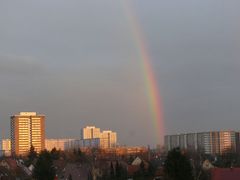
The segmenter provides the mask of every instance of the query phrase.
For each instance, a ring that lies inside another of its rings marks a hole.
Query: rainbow
[[[135,45],[136,49],[143,73],[145,86],[146,88],[146,92],[148,99],[149,109],[151,116],[153,122],[157,132],[156,134],[158,143],[161,144],[163,143],[164,130],[163,109],[161,97],[156,78],[154,74],[153,65],[152,67],[150,53],[149,54],[147,44],[142,31],[141,32],[140,24],[135,13],[135,12],[130,3],[130,0],[123,0],[125,12],[131,28],[131,31]]]

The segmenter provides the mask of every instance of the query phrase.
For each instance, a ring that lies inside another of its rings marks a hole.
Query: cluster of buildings
[[[101,131],[100,128],[97,128],[93,126],[87,126],[81,130],[81,146],[86,147],[91,146],[95,147],[108,148],[112,148],[116,147],[117,137],[117,136],[116,132],[111,132],[113,131],[107,130]]]
[[[98,128],[94,126],[85,126],[87,127],[81,129],[81,132],[80,139],[45,139],[45,147],[48,151],[54,148],[64,150],[74,149],[81,148],[104,148],[102,149],[116,148],[117,144],[117,133],[112,131],[108,130],[101,131],[100,128]]]
[[[222,154],[230,152],[232,153],[239,152],[240,148],[240,136],[239,132],[231,131],[212,131],[208,132],[192,133],[173,135],[168,135],[164,137],[164,145],[167,151],[168,151],[174,148],[179,147],[180,149],[184,149],[196,151],[207,154]]]
[[[63,150],[67,150],[77,148],[94,148],[92,147],[99,148],[105,148],[103,149],[111,148],[115,148],[117,143],[117,136],[116,132],[109,131],[101,131],[100,129],[93,126],[87,126],[81,130],[81,137],[78,139],[45,139],[45,115],[38,114],[35,112],[20,112],[19,114],[11,117],[11,139],[2,139],[2,150],[6,155],[10,154],[21,155],[28,153],[32,145],[35,149],[37,153],[45,149],[50,150],[54,148]]]

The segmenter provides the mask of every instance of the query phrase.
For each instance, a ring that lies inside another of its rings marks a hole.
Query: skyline
[[[60,138],[65,137],[74,138],[80,136],[80,128],[92,124],[103,129],[107,127],[118,132],[120,144],[135,145],[150,145],[155,146],[158,142],[156,128],[149,107],[144,77],[137,50],[131,27],[122,2],[115,2],[108,0],[104,0],[100,2],[66,2],[62,0],[44,1],[38,2],[25,1],[17,2],[0,2],[0,82],[1,86],[0,95],[0,132],[9,137],[10,116],[20,111],[37,111],[46,115],[46,134],[48,138]],[[240,87],[238,80],[240,73],[239,57],[240,39],[239,32],[240,2],[236,1],[227,2],[221,0],[194,2],[185,1],[179,2],[148,2],[136,0],[131,3],[145,40],[158,87],[162,102],[166,134],[224,129],[238,130],[240,126],[240,98],[238,94]]]

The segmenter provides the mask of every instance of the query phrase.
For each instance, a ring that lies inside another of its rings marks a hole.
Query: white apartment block
[[[166,150],[168,151],[174,148],[178,147],[182,149],[194,150],[195,151],[201,152],[207,154],[221,154],[229,152],[236,152],[238,151],[240,146],[238,145],[240,144],[239,139],[239,132],[231,131],[211,131],[211,132],[189,133],[185,134],[173,135],[168,135],[164,137],[164,142]]]
[[[100,128],[96,128],[95,126],[86,126],[85,128],[81,129],[81,139],[89,139],[100,138],[100,133],[101,135]]]
[[[100,128],[96,128],[95,126],[87,126],[81,130],[81,138],[80,143],[79,143],[81,147],[93,147],[108,148],[112,148],[116,147],[117,141],[117,133],[109,130],[107,131],[105,130],[101,132]]]
[[[117,136],[116,132],[114,132],[107,130],[109,131],[104,131],[101,133],[100,142],[100,147],[103,148],[112,148],[116,147],[117,140]]]

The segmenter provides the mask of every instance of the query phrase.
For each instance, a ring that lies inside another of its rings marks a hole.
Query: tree
[[[148,175],[153,176],[155,172],[156,169],[155,168],[152,162],[149,162],[148,171]]]
[[[121,167],[118,161],[116,161],[115,169],[116,173],[116,177],[119,178],[121,175]]]
[[[134,161],[134,158],[131,154],[128,161],[129,165],[130,164]]]
[[[166,177],[166,179],[171,180],[193,180],[192,169],[190,162],[185,155],[181,152],[179,148],[176,148],[168,152],[167,158],[164,165],[164,173]]]
[[[83,154],[80,148],[79,147],[77,152],[79,157],[81,157]]]
[[[117,159],[115,166],[115,175],[116,179],[125,179],[127,175],[126,168],[125,170],[121,163],[120,164],[118,160]]]
[[[144,175],[145,173],[145,165],[143,159],[140,164],[140,174]]]
[[[114,169],[112,161],[110,167],[110,172],[111,178],[114,178]]]
[[[25,162],[27,166],[31,165],[33,162],[37,157],[37,151],[36,153],[35,149],[33,145],[31,145],[28,155],[28,160]]]
[[[72,175],[70,174],[69,173],[68,180],[72,180]]]
[[[86,157],[84,153],[82,152],[80,148],[78,148],[77,153],[76,157],[77,155],[77,161],[84,161],[82,162],[86,161]]]
[[[58,150],[54,147],[51,151],[51,156],[53,160],[55,160],[59,159],[60,155],[60,151]]]
[[[33,176],[38,180],[50,180],[54,179],[55,175],[55,170],[53,166],[53,162],[51,156],[51,155],[46,149],[39,154],[39,157],[37,161],[36,165],[34,169]]]

